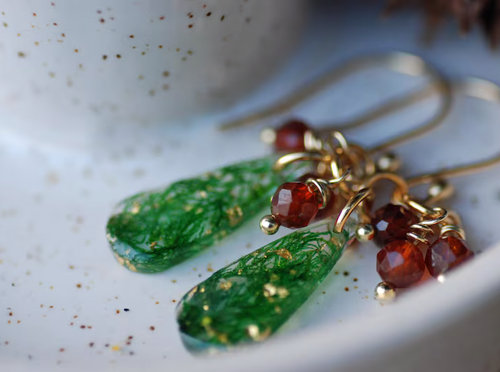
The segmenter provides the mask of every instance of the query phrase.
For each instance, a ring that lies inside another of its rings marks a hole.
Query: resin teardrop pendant
[[[184,342],[189,349],[194,343],[199,348],[210,348],[262,341],[277,331],[310,296],[330,272],[339,259],[353,234],[354,228],[349,224],[341,234],[333,233],[332,222],[315,229],[308,228],[296,231],[265,246],[243,257],[215,273],[184,296],[179,305],[177,312],[177,319]]]
[[[130,270],[147,273],[161,272],[197,254],[236,229],[267,206],[274,191],[282,182],[295,179],[299,174],[296,167],[287,168],[286,172],[276,173],[273,169],[275,157],[269,156],[224,167],[196,178],[182,180],[174,183],[162,190],[140,193],[121,202],[116,213],[109,220],[107,226],[107,238],[118,261]]]

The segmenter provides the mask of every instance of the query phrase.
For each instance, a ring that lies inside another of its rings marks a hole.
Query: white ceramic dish
[[[258,128],[222,134],[201,122],[182,127],[138,129],[128,141],[97,142],[84,150],[69,150],[61,146],[50,146],[21,137],[1,136],[0,145],[0,271],[0,365],[4,371],[137,371],[145,369],[152,371],[352,371],[496,371],[500,366],[500,274],[498,269],[500,233],[496,216],[499,202],[499,168],[476,177],[453,180],[459,193],[450,203],[463,215],[471,246],[483,252],[475,261],[458,271],[443,285],[431,283],[406,294],[393,306],[379,306],[370,296],[378,279],[374,269],[375,248],[370,244],[349,252],[325,283],[276,338],[258,347],[234,354],[207,359],[195,359],[182,347],[174,317],[175,302],[191,287],[209,275],[208,264],[217,269],[268,241],[252,224],[202,255],[160,275],[138,275],[117,265],[107,246],[103,228],[115,202],[139,190],[152,188],[235,161],[261,155],[266,148],[257,142]],[[410,144],[398,151],[406,162],[405,170],[410,174],[477,158],[496,152],[500,129],[496,124],[500,108],[479,101],[463,99],[444,126],[426,138]],[[416,26],[388,41],[387,35],[395,36],[394,30],[417,22],[412,18],[402,18],[370,32],[376,9],[370,14],[361,14],[358,25],[320,15],[315,32],[334,23],[350,40],[336,40],[332,49],[343,50],[343,55],[330,54],[329,45],[323,40],[322,48],[306,47],[310,53],[252,100],[234,110],[239,112],[270,99],[291,85],[291,76],[303,66],[316,69],[367,49],[376,39],[382,47],[410,45],[416,34]],[[294,112],[315,122],[342,118],[409,83],[376,71],[347,82]],[[471,73],[499,81],[498,57],[491,57],[477,35],[466,41],[439,42],[433,50],[419,50],[452,74]],[[423,106],[386,121],[383,132],[376,128],[352,134],[354,139],[371,143],[403,129],[404,123],[418,122],[429,107]],[[216,123],[223,115],[206,117],[206,123]],[[468,55],[476,56],[474,63],[467,60]]]
[[[241,0],[168,0],[85,0],[43,1],[19,0],[15,1],[1,0],[0,8],[0,105],[7,106],[20,118],[15,129],[28,132],[39,140],[55,139],[72,145],[85,143],[117,126],[167,124],[230,106],[261,84],[286,60],[301,38],[304,24],[308,17],[308,7],[304,0],[247,1]],[[38,124],[26,127],[31,121]]]

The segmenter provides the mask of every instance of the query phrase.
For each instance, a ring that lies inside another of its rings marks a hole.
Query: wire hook
[[[317,94],[350,75],[372,67],[384,66],[391,70],[410,75],[419,76],[429,76],[431,82],[423,88],[378,105],[375,109],[368,110],[357,117],[341,124],[335,124],[335,128],[345,130],[357,128],[410,106],[436,93],[441,93],[441,104],[437,113],[431,118],[413,130],[408,131],[370,149],[370,153],[376,153],[388,150],[400,144],[420,136],[436,128],[449,113],[452,103],[451,87],[447,79],[433,66],[416,55],[400,52],[389,52],[391,53],[378,54],[365,56],[354,59],[321,75],[315,79],[290,93],[276,103],[272,104],[256,113],[223,124],[219,129],[226,130],[248,125],[279,115],[289,112],[292,108],[310,99]],[[325,128],[320,128],[317,133],[322,133],[332,131],[332,124]]]

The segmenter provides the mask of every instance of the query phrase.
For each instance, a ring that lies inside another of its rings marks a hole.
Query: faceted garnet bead
[[[311,129],[304,123],[300,121],[296,120],[291,120],[286,123],[282,126],[276,130],[276,137],[274,146],[276,151],[281,152],[296,152],[305,150],[304,136],[307,131]]]
[[[405,240],[398,240],[390,243],[377,253],[377,271],[384,282],[388,282],[399,288],[405,288],[419,281],[422,277],[425,271],[425,264],[423,255],[417,247],[411,243]]]
[[[275,216],[282,226],[292,228],[298,228],[307,226],[315,217],[318,212],[319,203],[317,194],[305,183],[297,182],[288,182],[280,186],[272,198],[272,202],[271,213]]]
[[[396,240],[402,240],[406,239],[406,235],[410,227],[411,226],[419,222],[418,217],[413,213],[401,205],[389,204],[375,211],[375,216],[372,222],[375,229],[375,242],[379,247],[383,247],[389,243]]]
[[[442,238],[440,238],[429,247],[425,259],[426,266],[433,277],[437,278],[449,270],[453,269],[468,260],[474,257],[474,253],[468,248],[464,240],[458,238],[453,236],[449,236]]]

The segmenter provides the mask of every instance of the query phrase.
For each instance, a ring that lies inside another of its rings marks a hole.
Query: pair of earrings
[[[435,127],[449,111],[449,86],[443,78],[434,78],[433,88],[443,94],[443,104],[438,115],[420,128],[376,147],[377,151],[367,150],[349,143],[339,131],[314,132],[300,123],[289,123],[276,132],[275,145],[278,149],[294,151],[276,160],[270,157],[233,165],[200,177],[175,183],[163,191],[143,193],[126,200],[108,223],[108,239],[119,262],[134,271],[147,272],[163,271],[208,247],[258,213],[274,193],[272,215],[261,219],[261,229],[269,234],[275,232],[280,225],[293,228],[304,227],[249,254],[215,273],[184,296],[178,307],[177,317],[181,332],[189,340],[214,346],[225,346],[264,340],[274,333],[307,299],[333,268],[345,249],[356,237],[361,241],[375,239],[384,245],[377,258],[377,269],[384,281],[376,287],[378,299],[387,300],[394,296],[396,287],[405,287],[419,280],[426,264],[433,275],[442,279],[446,271],[473,255],[464,242],[464,236],[457,215],[438,207],[428,207],[450,194],[450,189],[443,179],[483,165],[490,165],[500,159],[405,180],[394,173],[397,163],[391,156],[373,157],[375,153]],[[390,180],[396,184],[392,204],[381,209],[373,216],[369,209],[376,195],[373,185],[380,180]],[[397,54],[380,58],[395,65],[407,62],[418,63],[419,71],[434,71],[416,57]],[[408,188],[431,181],[428,200],[419,201],[410,196]],[[364,118],[380,117],[389,111],[379,110]],[[418,246],[430,246],[425,260]],[[401,100],[395,107],[404,107]],[[300,178],[300,183],[289,183]]]
[[[283,182],[293,181],[309,171],[306,165],[296,164],[275,170],[276,154],[266,157],[227,166],[195,178],[178,181],[161,190],[140,193],[121,202],[107,224],[107,238],[118,261],[130,270],[145,273],[162,272],[199,253],[234,231],[265,208],[269,199]],[[405,74],[426,77],[430,82],[425,87],[386,103],[343,125],[344,129],[356,128],[413,104],[437,92],[442,92],[442,101],[437,114],[417,128],[366,151],[371,155],[385,152],[406,141],[434,129],[448,114],[451,105],[449,84],[434,68],[417,56],[401,53],[390,53],[357,59],[320,77],[309,85],[296,91],[277,104],[258,113],[225,125],[224,129],[242,125],[283,113],[346,76],[369,67],[383,67]],[[291,123],[276,131],[263,131],[265,142],[273,143],[277,153],[301,151],[305,149],[304,135],[309,131],[303,123]],[[380,158],[379,165],[386,167],[392,161],[388,156]],[[318,131],[318,135],[328,135],[332,130],[328,128]],[[313,136],[308,134],[308,146],[313,146]]]

